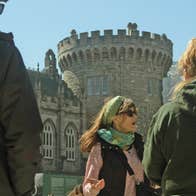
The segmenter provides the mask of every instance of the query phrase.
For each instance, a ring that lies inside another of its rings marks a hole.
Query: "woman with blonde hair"
[[[86,166],[86,170],[84,180],[82,187],[84,196],[132,196],[136,195],[136,184],[145,183],[147,187],[147,181],[144,175],[143,168],[141,162],[143,154],[143,144],[142,137],[136,132],[137,128],[136,124],[137,120],[137,110],[135,105],[132,100],[121,96],[117,96],[106,102],[92,125],[82,136],[80,140],[81,148],[82,152],[90,152]],[[148,196],[147,192],[143,195]]]
[[[175,195],[184,195],[182,196],[196,195],[196,155],[195,157],[196,149],[196,37],[190,40],[186,49],[178,63],[178,67],[181,72],[183,77],[183,81],[179,83],[175,89],[172,101],[162,106],[154,116],[148,131],[145,147],[143,163],[145,171],[149,179],[162,187],[163,194],[164,196]]]

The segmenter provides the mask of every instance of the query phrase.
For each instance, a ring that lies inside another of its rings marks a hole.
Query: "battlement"
[[[164,43],[164,44],[168,45],[172,45],[171,39],[170,41],[165,34],[160,35],[158,34],[145,31],[141,31],[141,32],[136,29],[132,30],[128,29],[118,29],[116,35],[111,28],[106,30],[103,30],[103,34],[98,30],[89,32],[83,32],[78,35],[75,30],[72,30],[71,35],[70,37],[67,37],[59,42],[58,45],[58,49],[59,51],[64,50],[69,50],[76,47],[80,47],[91,46],[95,44],[101,45],[122,42],[129,42],[136,39],[139,40],[146,40]]]
[[[73,66],[87,65],[108,63],[120,61],[120,62],[125,61],[128,63],[149,64],[157,65],[160,67],[166,65],[168,66],[172,60],[172,49],[173,45],[170,39],[169,40],[165,34],[160,35],[160,34],[137,30],[137,24],[128,23],[128,29],[118,29],[116,33],[109,29],[103,30],[103,34],[97,30],[90,33],[86,32],[81,33],[78,35],[75,30],[71,30],[71,36],[66,38],[59,42],[58,47],[58,63],[61,70],[63,72],[66,70],[71,70]]]

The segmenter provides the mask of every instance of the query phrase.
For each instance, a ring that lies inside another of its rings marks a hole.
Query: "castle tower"
[[[56,58],[54,52],[50,49],[46,52],[45,57],[45,67],[43,71],[43,72],[47,73],[51,78],[56,78],[60,77],[58,75],[58,71],[56,67]]]
[[[165,34],[161,35],[144,31],[140,33],[137,29],[137,23],[128,23],[128,33],[126,29],[121,29],[117,31],[117,34],[113,34],[113,30],[105,30],[102,36],[99,31],[92,31],[90,37],[87,32],[80,33],[79,39],[75,30],[72,29],[71,36],[64,39],[58,43],[58,63],[61,71],[65,73],[68,71],[73,73],[78,78],[81,91],[86,101],[86,109],[88,122],[95,115],[102,105],[105,99],[112,96],[121,95],[132,98],[139,108],[139,130],[144,133],[153,115],[162,104],[162,80],[172,63],[172,42],[167,38]]]

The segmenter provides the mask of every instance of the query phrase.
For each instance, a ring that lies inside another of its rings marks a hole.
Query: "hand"
[[[160,189],[161,187],[159,185],[151,183],[150,186],[155,189]]]
[[[91,184],[91,188],[94,189],[92,190],[99,193],[101,189],[102,190],[105,186],[105,182],[104,179],[99,180],[91,178],[89,178],[88,177],[87,182]]]

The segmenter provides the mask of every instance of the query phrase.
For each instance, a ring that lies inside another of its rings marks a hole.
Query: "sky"
[[[9,0],[6,6],[3,14],[0,18],[0,30],[6,32],[13,32],[15,41],[16,44],[22,54],[25,64],[27,68],[36,69],[38,62],[40,65],[40,69],[43,69],[45,54],[49,48],[55,52],[57,58],[57,43],[66,37],[69,37],[72,29],[76,30],[78,34],[84,32],[89,32],[96,30],[100,30],[103,35],[103,29],[112,29],[116,35],[117,29],[126,29],[129,22],[138,24],[138,30],[161,34],[165,33],[169,39],[173,42],[173,61],[176,61],[180,56],[184,50],[188,42],[192,37],[196,37],[196,1],[194,0],[111,0],[101,0],[97,1],[93,0],[59,0],[55,1],[43,0]]]

